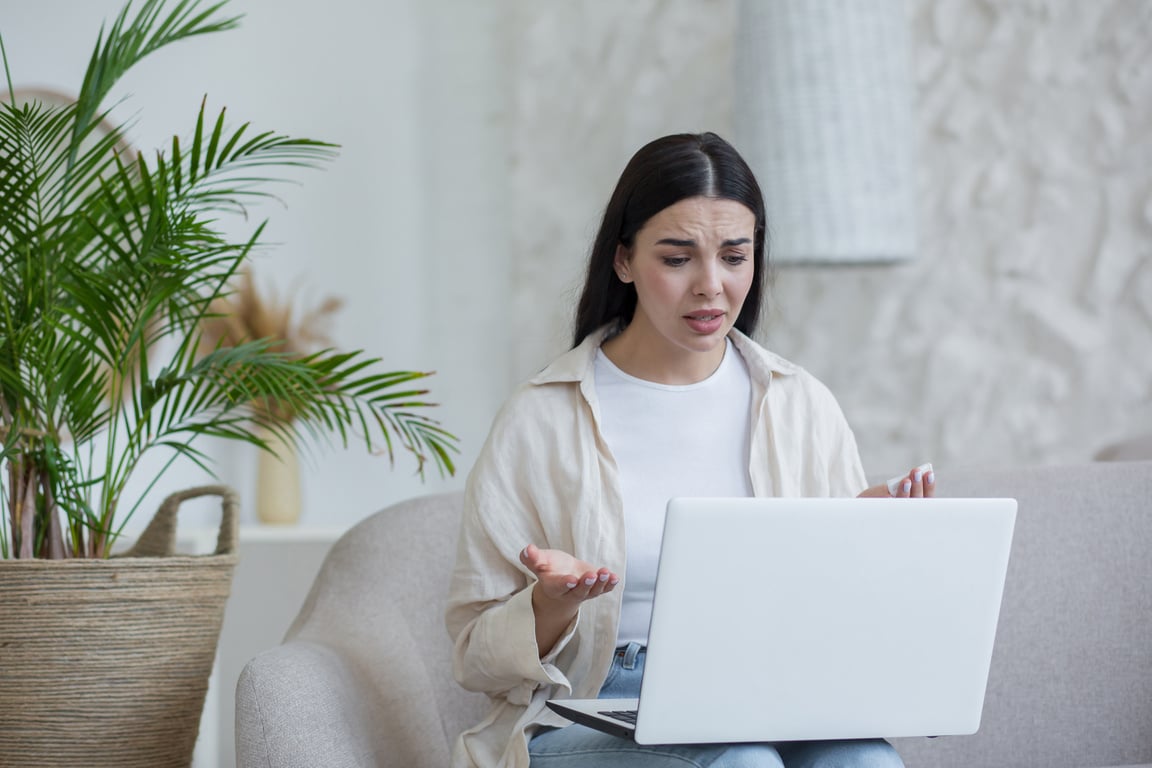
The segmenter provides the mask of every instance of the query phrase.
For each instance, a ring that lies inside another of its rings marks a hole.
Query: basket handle
[[[172,555],[175,551],[177,511],[181,503],[187,500],[208,495],[215,495],[221,497],[222,517],[215,555],[231,554],[235,551],[238,534],[238,496],[234,490],[225,485],[208,485],[188,489],[170,495],[162,503],[154,516],[136,542],[124,555],[131,557],[159,557]]]

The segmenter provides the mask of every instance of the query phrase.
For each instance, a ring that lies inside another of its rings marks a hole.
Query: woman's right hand
[[[538,579],[536,591],[551,600],[574,603],[593,598],[610,591],[619,583],[619,577],[606,567],[596,567],[560,550],[539,548],[530,543],[520,554],[520,560]]]
[[[596,567],[560,550],[543,550],[531,543],[520,552],[520,560],[537,578],[532,595],[532,605],[536,623],[536,638],[539,654],[542,659],[559,639],[579,611],[579,606],[583,601],[597,597],[613,590],[620,581],[619,576],[604,567]]]

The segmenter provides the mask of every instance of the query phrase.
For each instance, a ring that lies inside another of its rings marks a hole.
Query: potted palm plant
[[[116,537],[167,468],[182,457],[211,469],[202,438],[238,439],[268,450],[268,434],[291,442],[318,437],[414,456],[418,469],[452,473],[455,438],[428,416],[422,372],[382,371],[379,360],[360,352],[287,353],[272,339],[256,338],[203,350],[200,330],[261,238],[262,223],[240,239],[225,234],[224,223],[291,170],[322,165],[336,154],[333,145],[230,124],[201,101],[189,132],[161,151],[136,155],[123,150],[125,133],[102,104],[119,77],[155,50],[189,38],[233,29],[239,17],[224,14],[227,1],[145,0],[133,14],[129,3],[100,34],[75,102],[61,106],[17,99],[2,42],[7,97],[0,100],[0,589],[0,763],[17,765],[185,765],[189,763],[235,559],[236,501],[229,489],[214,486],[175,493],[162,505],[127,556],[110,557]],[[224,512],[216,555],[185,558],[172,553],[175,514],[183,499],[208,493],[220,496]],[[143,457],[166,452],[168,462],[136,499],[125,495]],[[291,421],[272,418],[268,402],[292,411]]]

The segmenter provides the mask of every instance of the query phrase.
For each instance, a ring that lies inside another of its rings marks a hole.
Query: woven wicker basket
[[[237,504],[234,492],[222,486],[206,486],[175,494],[166,499],[134,547],[124,555],[107,560],[0,560],[0,766],[6,767],[185,766],[190,765],[236,559]],[[174,556],[177,509],[184,500],[206,495],[221,496],[223,515],[216,553],[204,556]]]

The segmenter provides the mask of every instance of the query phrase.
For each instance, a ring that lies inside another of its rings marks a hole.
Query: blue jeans
[[[575,724],[563,728],[542,730],[529,742],[531,768],[575,768],[579,766],[601,768],[655,768],[665,766],[683,768],[903,768],[903,762],[893,747],[883,740],[863,740],[758,744],[669,745],[643,745]],[[646,652],[634,643],[616,653],[607,678],[600,692],[600,698],[630,698],[638,696]]]

